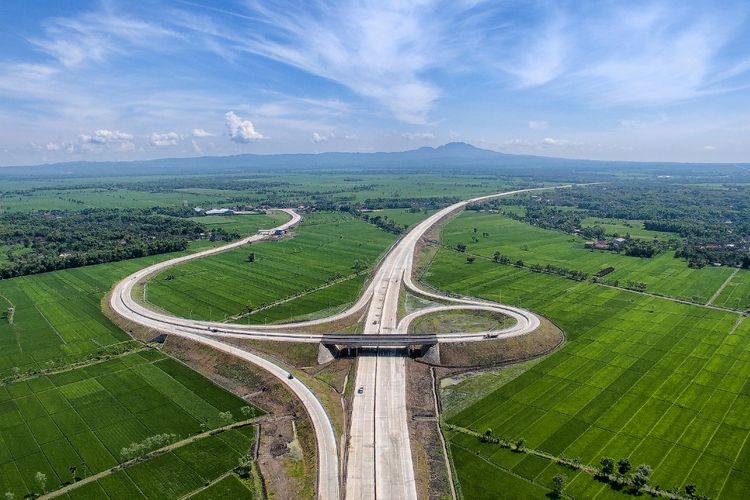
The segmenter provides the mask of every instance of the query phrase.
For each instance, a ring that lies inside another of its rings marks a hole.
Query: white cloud
[[[66,67],[71,68],[90,61],[101,62],[116,54],[125,55],[129,49],[139,47],[152,48],[153,44],[168,38],[178,37],[176,33],[157,24],[127,16],[114,14],[108,7],[100,11],[86,13],[78,17],[62,18],[54,18],[45,22],[45,36],[29,40],[36,48],[56,59]]]
[[[201,138],[204,137],[212,137],[216,134],[213,134],[201,128],[194,128],[192,132],[192,136]]]
[[[568,140],[562,139],[556,139],[548,137],[541,140],[541,144],[545,146],[568,146],[574,144],[574,143]]]
[[[535,121],[533,120],[528,122],[528,127],[533,130],[546,130],[549,126],[548,122],[546,121]]]
[[[61,145],[57,143],[49,142],[43,146],[44,149],[48,151],[58,151],[63,148],[62,147]]]
[[[435,138],[434,134],[429,132],[409,132],[400,134],[405,139],[412,141],[420,141],[431,140]]]
[[[170,146],[175,145],[183,138],[175,132],[168,132],[166,133],[152,133],[150,139],[150,144],[157,147],[166,146]]]
[[[363,3],[354,2],[310,3],[286,6],[271,2],[251,2],[247,13],[236,13],[236,17],[249,21],[243,31],[224,29],[212,19],[184,13],[177,21],[181,26],[221,40],[240,50],[257,54],[295,67],[344,86],[355,93],[372,99],[384,106],[399,120],[410,123],[425,123],[429,112],[440,93],[436,85],[422,74],[453,57],[447,46],[438,47],[443,38],[453,11],[469,10],[466,6],[454,8],[429,2],[385,2]],[[271,26],[272,37],[264,35]]]
[[[264,135],[256,131],[254,124],[249,120],[244,120],[237,115],[232,111],[230,111],[225,114],[226,122],[229,132],[230,139],[235,142],[240,143],[247,143],[267,138]]]
[[[705,145],[703,148],[704,151],[715,151],[717,148],[715,146],[711,145]]]
[[[327,141],[335,135],[331,134],[321,134],[317,132],[313,132],[312,135],[312,142],[317,143],[325,142]]]
[[[516,146],[524,148],[537,149],[562,148],[577,148],[583,146],[582,143],[565,139],[559,139],[550,137],[546,137],[540,140],[520,139],[514,139],[506,141],[502,144],[505,146]]]
[[[199,155],[203,155],[203,151],[202,149],[197,143],[194,139],[191,139],[191,143],[193,152]]]
[[[533,87],[543,85],[562,75],[566,69],[565,61],[569,51],[569,44],[565,21],[561,14],[557,14],[547,21],[545,25],[537,27],[533,30],[528,32],[531,39],[516,51],[520,56],[511,59],[509,63],[501,63],[501,67],[506,71],[516,77],[521,87]]]
[[[90,151],[131,151],[135,149],[133,141],[133,135],[118,131],[113,131],[105,129],[100,129],[90,134],[81,134],[74,143],[68,144],[68,150],[73,152]]]

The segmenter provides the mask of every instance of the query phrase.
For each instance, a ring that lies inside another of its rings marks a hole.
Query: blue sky
[[[106,1],[8,0],[0,4],[0,165],[79,160],[128,159],[247,153],[343,151],[394,151],[460,140],[503,152],[600,159],[750,162],[750,4],[746,1],[493,1],[338,1],[172,0]]]

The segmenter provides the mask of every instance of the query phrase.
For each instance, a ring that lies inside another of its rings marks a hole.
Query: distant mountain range
[[[697,169],[722,170],[747,169],[750,165],[624,162],[567,159],[539,156],[507,154],[479,148],[463,142],[453,142],[435,148],[427,147],[400,152],[353,153],[333,152],[313,154],[251,154],[111,162],[71,162],[30,166],[0,167],[0,179],[78,178],[87,177],[244,173],[277,171],[285,169],[298,171],[307,170],[424,171],[430,172],[445,171],[468,173],[499,173],[522,176],[530,171],[547,170],[570,174],[574,172],[587,173],[627,169],[636,172],[650,171],[683,173]]]

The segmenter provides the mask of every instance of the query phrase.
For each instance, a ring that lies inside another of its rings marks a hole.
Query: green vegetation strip
[[[651,495],[674,499],[694,498],[693,494],[687,493],[696,491],[694,485],[690,485],[684,495],[674,491],[666,491],[657,485],[649,485],[648,481],[650,477],[651,469],[647,464],[642,464],[634,471],[628,459],[620,459],[616,465],[613,458],[602,457],[600,468],[582,464],[577,458],[570,459],[564,456],[555,456],[540,450],[533,449],[526,447],[524,438],[514,442],[508,441],[498,437],[489,429],[482,433],[448,424],[444,427],[450,433],[459,433],[473,437],[480,443],[506,450],[518,454],[524,454],[530,457],[537,457],[556,464],[561,468],[577,472],[582,472],[603,483],[611,486],[614,490],[636,495],[647,493]],[[515,472],[484,458],[486,463],[520,479],[527,481],[542,487],[548,487]],[[534,469],[545,469],[550,465],[540,464],[533,459],[527,457],[520,460],[519,464],[524,462],[535,463]],[[481,458],[485,455],[494,453],[491,449],[475,454]],[[453,446],[468,452],[472,450],[454,442]],[[619,471],[615,468],[619,464]]]

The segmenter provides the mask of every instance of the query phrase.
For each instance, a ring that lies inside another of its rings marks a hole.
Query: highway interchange
[[[425,336],[408,334],[409,323],[420,316],[440,311],[461,309],[494,311],[510,316],[515,320],[514,326],[495,332],[437,333],[432,337],[439,342],[483,341],[489,336],[503,338],[528,334],[539,326],[540,319],[530,311],[477,299],[452,297],[422,289],[412,281],[414,253],[419,240],[440,221],[464,208],[467,204],[544,188],[536,188],[493,194],[459,202],[440,210],[417,225],[399,240],[384,257],[366,289],[356,302],[345,311],[326,318],[301,322],[272,325],[244,325],[202,321],[180,318],[149,309],[133,298],[134,288],[158,272],[181,263],[222,252],[267,238],[267,234],[257,234],[229,244],[158,263],[136,272],[116,284],[110,296],[110,308],[119,316],[136,324],[211,347],[249,362],[269,372],[290,388],[301,401],[310,417],[316,435],[318,458],[318,498],[337,499],[343,493],[347,499],[399,498],[416,499],[417,493],[411,451],[406,408],[406,364],[401,346],[422,343]],[[297,378],[288,378],[286,370],[265,358],[221,341],[230,338],[317,343],[322,342],[373,346],[369,354],[359,356],[355,386],[363,391],[356,391],[353,399],[346,465],[346,479],[342,486],[343,468],[339,458],[336,436],[329,417],[314,393]],[[306,333],[304,329],[324,325],[348,318],[364,317],[365,321],[363,334],[336,334]],[[441,304],[398,318],[399,297],[403,289]],[[274,229],[288,229],[300,222],[301,216],[290,209],[281,209],[290,216],[290,220]],[[387,342],[389,335],[396,342]],[[373,341],[364,340],[369,334]]]

